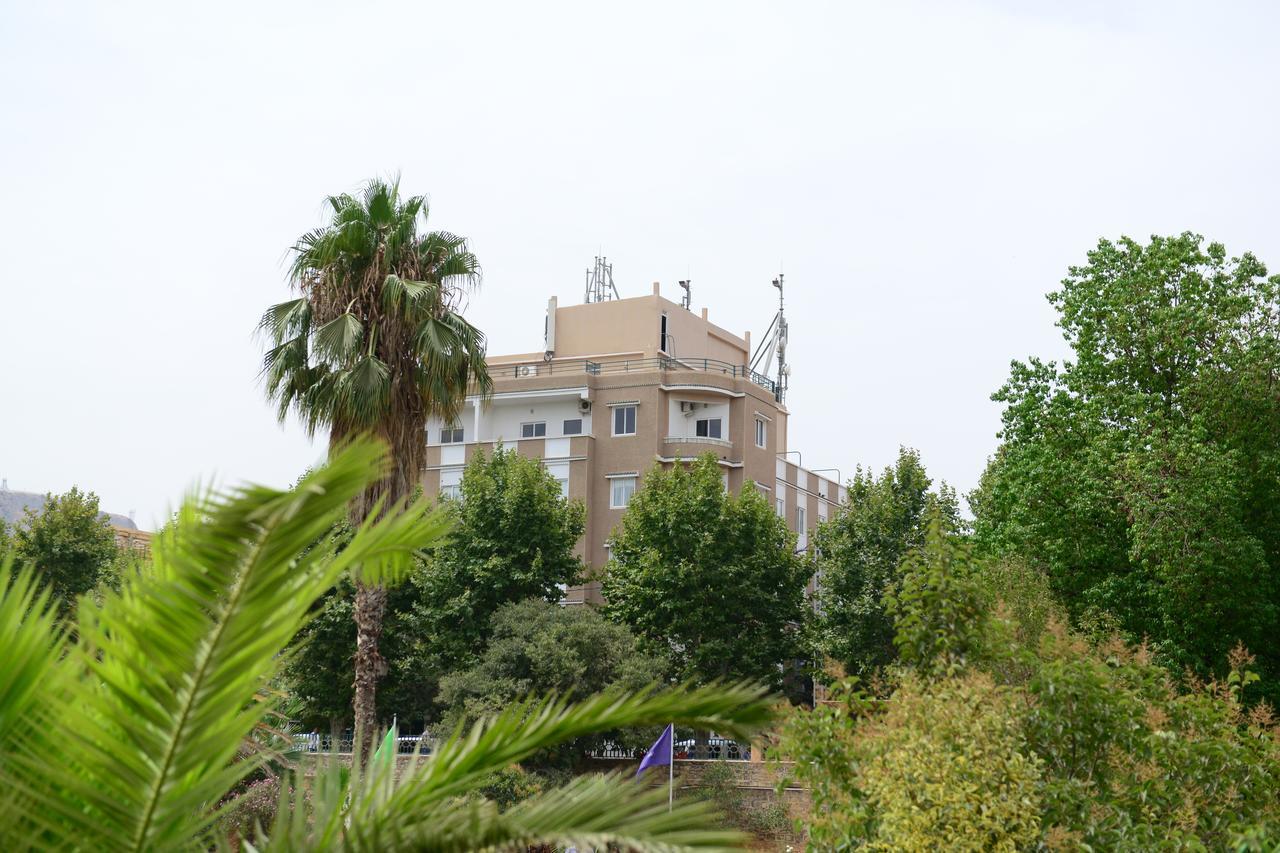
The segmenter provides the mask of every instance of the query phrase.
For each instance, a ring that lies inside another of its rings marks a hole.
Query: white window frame
[[[584,426],[582,417],[565,419],[564,418],[562,425],[562,436],[582,435]],[[576,422],[578,426],[576,432],[570,432],[565,428],[568,424]]]
[[[767,425],[765,420],[759,417],[755,417],[755,443],[758,448],[765,448],[767,445]]]
[[[563,478],[556,478],[556,482],[560,485],[561,498],[569,498],[569,479],[565,477]]]
[[[465,443],[465,432],[463,426],[443,427],[440,434],[440,444],[456,444]]]
[[[461,494],[460,483],[441,486],[439,490],[439,497],[443,499],[456,500],[461,500]]]
[[[613,407],[611,414],[611,422],[612,436],[617,437],[633,436],[636,435],[638,415],[638,404],[627,404]],[[618,432],[618,421],[620,416],[622,417],[624,430],[627,425],[626,422],[627,417],[625,411],[630,410],[631,428],[631,432]]]
[[[723,417],[709,417],[695,420],[695,437],[704,438],[723,439]],[[711,435],[711,425],[714,421],[716,425],[715,430],[719,435]],[[705,423],[706,434],[699,432]]]
[[[520,424],[521,435],[521,439],[528,439],[545,438],[546,434],[546,421],[524,422]],[[526,435],[526,427],[530,428],[530,434]],[[541,433],[537,432],[537,427],[541,427]]]
[[[778,517],[785,519],[785,497],[781,496],[775,497],[775,510]]]
[[[796,518],[797,532],[802,535],[806,534],[807,526],[807,508],[803,505],[798,505],[796,509]]]
[[[626,509],[634,495],[638,486],[638,476],[620,476],[609,478],[610,482],[610,509]],[[629,483],[630,485],[630,492],[625,495],[625,502],[621,503],[617,501],[619,488],[624,486]]]

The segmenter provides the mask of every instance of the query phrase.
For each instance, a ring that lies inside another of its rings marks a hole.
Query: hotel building
[[[710,322],[705,307],[699,314],[663,297],[656,282],[651,295],[560,307],[554,297],[548,303],[542,351],[488,358],[494,393],[487,403],[470,397],[456,423],[429,422],[423,487],[427,494],[457,494],[465,463],[480,451],[500,445],[541,460],[567,496],[582,500],[587,510],[585,535],[577,547],[590,572],[598,573],[608,559],[610,537],[649,471],[712,452],[720,463],[726,487],[736,493],[745,486],[761,490],[798,537],[797,549],[806,552],[811,532],[846,499],[839,480],[808,471],[788,459],[788,413],[773,380],[750,369],[750,332],[740,337]],[[601,601],[598,579],[566,591],[567,604]]]

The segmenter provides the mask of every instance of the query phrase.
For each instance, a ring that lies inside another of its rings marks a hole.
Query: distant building
[[[478,452],[500,444],[541,461],[559,482],[564,495],[581,499],[587,508],[586,531],[578,551],[591,570],[598,571],[609,559],[609,538],[650,470],[711,452],[718,458],[726,488],[736,493],[746,485],[760,490],[798,536],[798,550],[807,551],[811,531],[847,498],[839,479],[813,473],[788,459],[787,429],[789,415],[774,380],[750,369],[750,333],[740,337],[711,323],[705,308],[698,314],[661,296],[657,283],[651,295],[560,307],[552,297],[547,310],[543,351],[488,358],[495,393],[487,407],[471,396],[456,423],[429,422],[427,432],[427,462],[422,484],[427,494],[457,495],[464,465]],[[599,583],[595,581],[566,591],[566,603],[601,602]]]
[[[0,481],[0,520],[12,525],[22,522],[25,518],[25,512],[28,508],[37,513],[44,509],[46,494],[10,490],[6,481]],[[139,529],[130,516],[113,513],[101,512],[99,517],[106,518],[114,533],[117,547],[148,554],[150,547],[151,533]]]

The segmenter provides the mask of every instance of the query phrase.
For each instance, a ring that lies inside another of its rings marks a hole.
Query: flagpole
[[[672,722],[671,727],[671,736],[669,742],[669,813],[673,810],[674,772],[674,725]]]

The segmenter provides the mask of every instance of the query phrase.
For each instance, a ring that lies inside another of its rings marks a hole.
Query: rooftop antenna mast
[[[612,276],[612,264],[608,263],[606,258],[602,256],[595,256],[594,267],[586,269],[586,285],[584,299],[584,303],[603,302],[620,298]]]
[[[788,325],[784,312],[784,276],[780,273],[771,283],[779,292],[779,308],[752,357],[751,370],[768,377],[772,370],[774,357],[777,356],[777,373],[774,382],[775,397],[779,403],[784,402],[791,372],[786,360],[786,350],[788,342]]]

